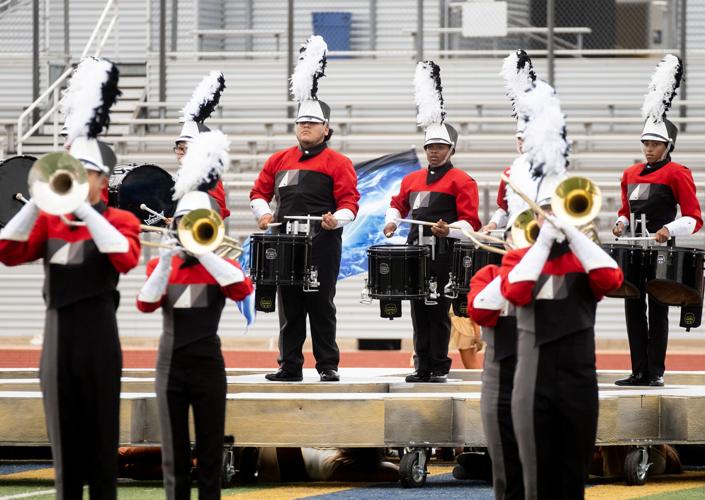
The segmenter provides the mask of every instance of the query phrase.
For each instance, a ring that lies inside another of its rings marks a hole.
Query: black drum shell
[[[453,273],[455,286],[451,287],[453,291],[462,294],[467,294],[470,290],[470,281],[473,275],[485,266],[490,264],[501,265],[503,255],[484,249],[475,247],[473,243],[469,242],[457,241],[453,248],[451,271]],[[504,248],[497,244],[488,245],[499,249]]]
[[[606,297],[632,299],[639,298],[641,295],[639,284],[644,282],[652,276],[654,271],[654,256],[650,248],[644,248],[638,245],[616,244],[607,244],[602,247],[617,263],[623,272],[624,278],[623,284],[617,289],[607,294]]]
[[[429,292],[428,284],[430,248],[426,246],[412,245],[375,245],[368,248],[368,288],[370,297],[374,299],[391,300],[410,300],[426,298]]]
[[[312,243],[310,236],[304,235],[274,234],[252,234],[250,238],[250,252],[249,275],[256,285],[265,286],[301,286],[305,284],[310,267]]]
[[[655,272],[652,279],[647,282],[646,287],[647,293],[662,304],[674,306],[702,304],[703,290],[703,267],[705,260],[705,252],[695,249],[675,247],[651,247],[655,268]]]
[[[109,179],[108,194],[109,198],[108,205],[131,212],[146,225],[164,226],[163,220],[141,209],[139,205],[143,204],[168,218],[173,217],[176,203],[172,198],[174,183],[173,177],[167,171],[156,165],[150,164],[142,164],[140,165],[129,165],[116,167]]]
[[[23,206],[22,202],[14,198],[17,193],[21,193],[26,199],[30,198],[28,183],[28,175],[30,170],[36,159],[36,157],[25,155],[8,158],[0,163],[0,227],[6,225],[12,217],[18,213]]]

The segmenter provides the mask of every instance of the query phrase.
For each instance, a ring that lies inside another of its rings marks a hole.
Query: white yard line
[[[28,498],[36,496],[41,496],[52,495],[56,493],[55,488],[50,490],[42,490],[38,491],[19,494],[3,496],[0,496],[0,500],[7,500],[24,498]]]

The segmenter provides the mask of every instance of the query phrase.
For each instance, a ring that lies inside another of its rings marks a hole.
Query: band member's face
[[[666,154],[667,154],[668,144],[664,142],[651,140],[645,140],[641,142],[643,151],[646,161],[650,164],[655,163],[665,158]]]
[[[327,124],[314,122],[298,122],[295,129],[297,140],[301,146],[306,149],[316,146],[322,143],[329,132],[329,128]]]
[[[546,221],[546,219],[543,214],[535,213],[538,225],[541,227]],[[541,207],[544,213],[548,215],[553,216],[554,214],[550,205],[542,205]]]
[[[427,160],[430,167],[437,167],[442,165],[448,160],[451,147],[445,144],[436,143],[425,146],[425,151],[427,156]]]
[[[521,138],[516,137],[516,150],[518,154],[523,154],[523,146],[524,140]]]
[[[188,143],[185,141],[179,141],[174,148],[174,150],[176,157],[178,163],[180,164],[182,160],[188,149]]]
[[[105,187],[107,187],[108,181],[108,177],[96,171],[91,170],[87,170],[87,178],[89,186],[89,193],[88,198],[91,205],[98,203],[101,199],[101,195]]]

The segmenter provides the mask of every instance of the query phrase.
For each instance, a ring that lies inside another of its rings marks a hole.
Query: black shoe
[[[452,473],[453,477],[458,480],[466,480],[471,478],[465,468],[461,465],[457,465],[453,467]]]
[[[431,376],[430,372],[420,371],[417,370],[413,373],[405,377],[405,381],[409,383],[429,382]]]
[[[274,373],[266,374],[265,378],[270,381],[289,382],[299,382],[303,380],[302,374],[294,374],[283,369],[279,369]]]
[[[615,381],[615,385],[620,386],[641,386],[648,385],[648,381],[644,378],[642,374],[636,374],[632,373],[626,378]]]
[[[447,382],[448,374],[446,373],[432,373],[430,376],[428,381],[432,383],[445,383]]]
[[[664,385],[664,381],[663,377],[657,377],[650,379],[648,382],[648,386],[655,387],[663,387]]]
[[[341,379],[337,371],[332,369],[322,370],[324,371],[319,372],[321,382],[337,382]]]

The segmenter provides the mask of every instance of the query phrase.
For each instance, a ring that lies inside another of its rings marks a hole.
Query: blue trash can
[[[350,51],[351,12],[312,12],[313,30],[313,34],[322,36],[325,40],[328,46],[328,51]]]

